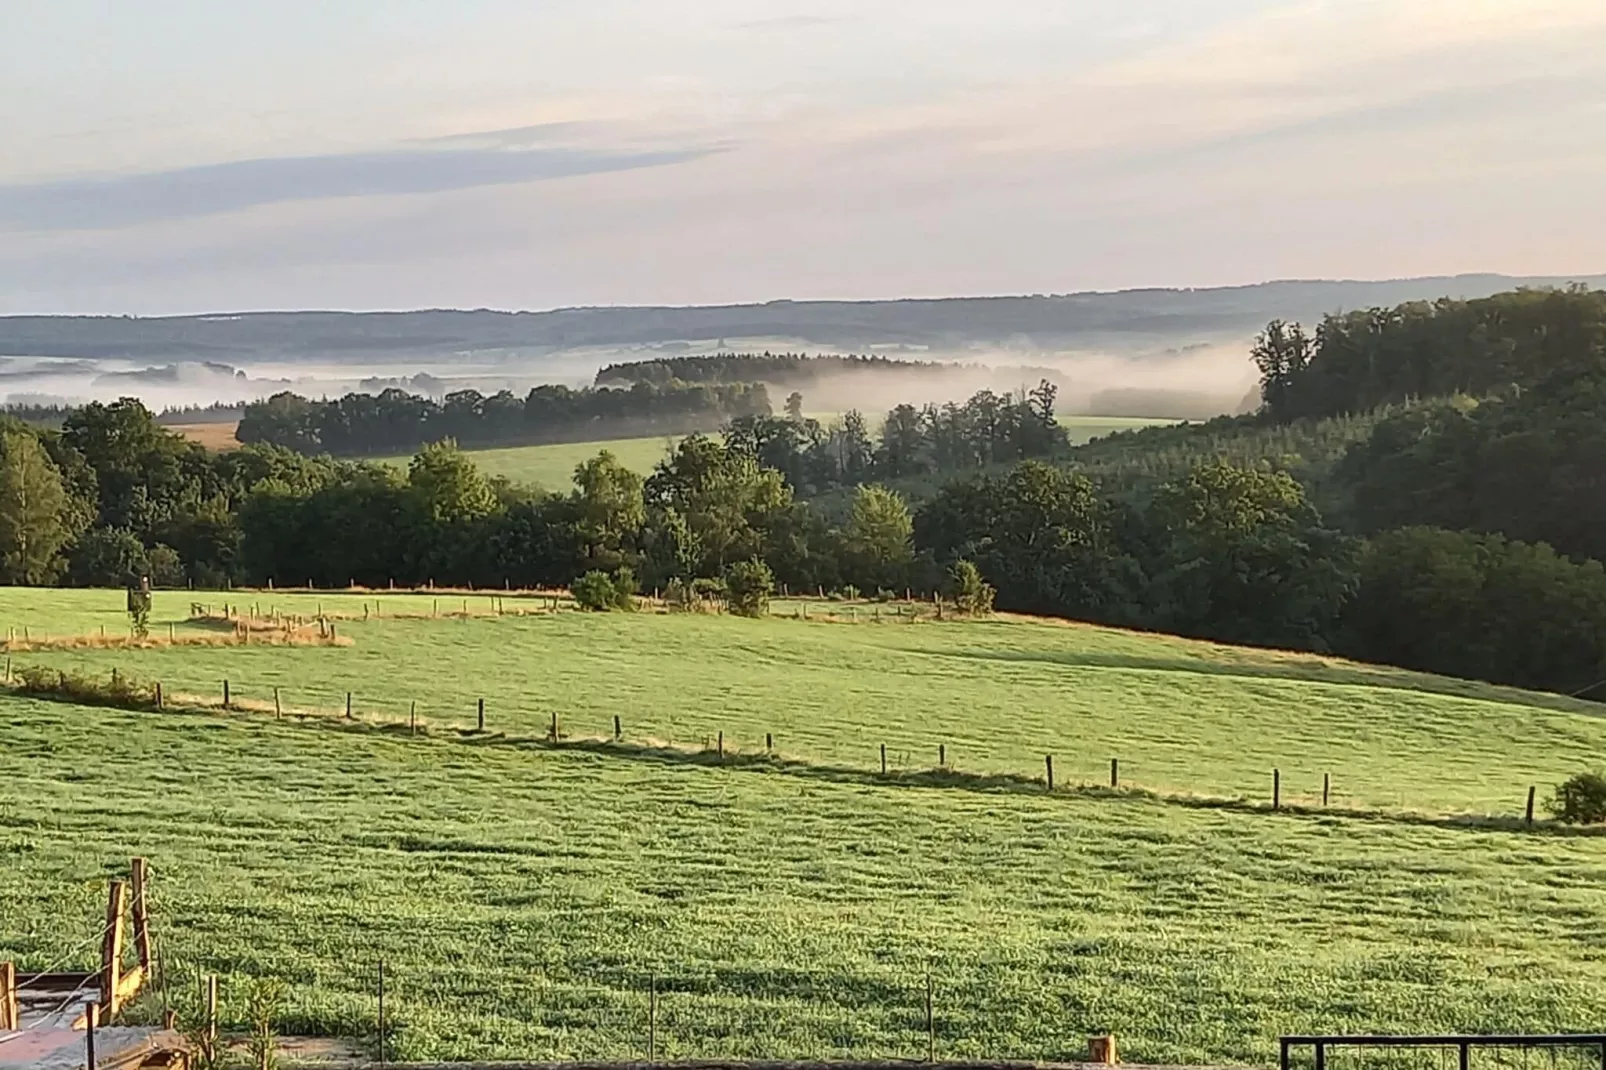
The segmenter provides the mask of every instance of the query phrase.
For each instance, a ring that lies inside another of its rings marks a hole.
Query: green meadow
[[[1281,1032],[1592,1030],[1606,1007],[1606,838],[1521,820],[1526,793],[1598,764],[1606,723],[1588,703],[1343,662],[1028,619],[915,621],[892,607],[778,601],[769,619],[548,611],[540,598],[414,593],[160,592],[151,630],[192,633],[191,601],[297,614],[335,613],[351,647],[166,647],[12,652],[12,663],[162,682],[175,707],[159,714],[0,696],[0,957],[42,970],[94,933],[106,882],[136,853],[152,858],[158,931],[173,1001],[192,990],[196,970],[222,974],[225,1016],[239,1022],[249,980],[278,977],[290,987],[283,1032],[347,1036],[374,1047],[374,968],[386,963],[392,1054],[405,1058],[640,1058],[654,989],[659,1057],[924,1057],[926,977],[933,983],[937,1057],[1069,1059],[1093,1032],[1115,1031],[1128,1062],[1270,1062]],[[56,636],[127,632],[121,592],[0,589],[0,628]],[[224,678],[241,710],[216,709]],[[1271,810],[1272,770],[1281,771],[1282,809]],[[137,1013],[155,1014],[164,994],[153,990]]]

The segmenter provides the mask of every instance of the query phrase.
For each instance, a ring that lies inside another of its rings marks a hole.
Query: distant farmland
[[[1606,743],[1606,721],[1587,703],[1333,661],[1018,618],[910,623],[903,606],[778,601],[771,618],[544,613],[544,600],[476,594],[406,594],[159,593],[153,631],[191,632],[190,602],[338,616],[352,647],[235,647],[12,653],[14,664],[161,681],[181,708],[189,694],[216,704],[223,679],[248,712],[135,712],[5,697],[0,766],[0,955],[43,969],[93,932],[105,880],[142,852],[160,875],[155,911],[174,978],[222,973],[225,1017],[238,1023],[249,978],[280,977],[291,986],[284,1032],[346,1035],[372,1047],[374,965],[386,961],[394,1055],[403,1058],[632,1058],[644,1055],[649,990],[659,991],[659,1057],[921,1057],[925,1041],[921,1004],[928,972],[936,994],[939,1057],[1063,1058],[1081,1052],[1086,1034],[1113,1029],[1132,1062],[1268,1061],[1278,1032],[1592,1029],[1606,1010],[1606,970],[1594,931],[1606,905],[1599,838],[1520,824],[1525,792],[1594,766]],[[0,590],[0,623],[33,637],[126,630],[121,592]],[[1272,770],[1280,771],[1283,811],[1270,811]],[[1108,790],[1109,759],[1118,758],[1121,791]],[[1056,791],[1043,784],[1046,755],[1055,757]],[[426,732],[407,731],[414,702]],[[488,731],[472,731],[483,697]]]

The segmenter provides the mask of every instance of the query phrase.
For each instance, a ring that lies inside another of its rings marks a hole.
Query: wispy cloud
[[[518,148],[411,149],[255,159],[120,176],[64,179],[0,186],[0,229],[12,231],[92,230],[223,213],[285,202],[375,196],[436,193],[667,166],[703,157],[720,150],[712,145],[639,152],[622,152],[564,147]]]

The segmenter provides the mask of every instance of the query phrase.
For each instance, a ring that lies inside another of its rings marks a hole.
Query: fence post
[[[382,1068],[385,1064],[385,1053],[386,1025],[384,1001],[385,993],[385,981],[384,962],[381,958],[378,963],[378,1002],[377,1007],[378,1029],[378,1063]]]
[[[353,719],[353,714],[352,693],[348,691],[346,694],[346,706],[345,715],[347,719]]]
[[[945,744],[939,744],[939,768],[945,769],[947,765],[946,760],[946,748]]]
[[[85,1025],[86,1038],[85,1042],[86,1070],[97,1070],[95,1037],[99,1016],[100,1004],[92,1002],[86,1006]]]
[[[123,946],[123,919],[127,901],[127,882],[120,880],[112,880],[109,890],[105,933],[102,945],[101,994],[101,1006],[105,1008],[108,1018],[115,1016],[117,1009],[117,992],[121,978],[121,961]]]
[[[1118,758],[1112,757],[1110,761],[1110,787],[1113,789],[1118,788],[1119,782],[1119,771]]]
[[[773,753],[773,733],[767,731],[766,736],[766,753]]]
[[[551,715],[551,722],[549,734],[549,738],[552,743],[557,743],[559,738],[559,722],[557,713],[554,710]]]
[[[884,775],[887,773],[887,765],[886,746],[884,743],[880,745],[880,762],[881,774]]]
[[[927,1049],[926,1062],[935,1063],[934,1051],[935,1047],[934,1007],[934,990],[932,974],[928,971],[926,978],[925,1003],[925,1013],[927,1036]]]
[[[485,728],[485,699],[482,697],[478,699],[477,712],[477,727],[479,732],[484,732]]]
[[[416,735],[417,731],[416,712],[416,700],[412,700],[410,705],[409,724],[411,734]]]
[[[620,716],[616,714],[613,718],[614,726],[614,738],[616,742],[622,740],[622,726]]]
[[[1273,795],[1272,804],[1273,811],[1280,809],[1280,769],[1274,769]]]
[[[1536,790],[1534,786],[1530,786],[1527,795],[1525,819],[1526,824],[1531,826],[1534,821],[1535,796]]]
[[[138,960],[144,971],[146,984],[153,981],[154,967],[147,898],[149,879],[148,859],[136,856],[131,862],[132,912],[132,926]]]
[[[15,1031],[19,1029],[19,1015],[17,995],[15,964],[9,961],[0,963],[0,1031]]]
[[[1048,754],[1045,759],[1046,784],[1049,791],[1054,791],[1054,779],[1053,756]]]
[[[1324,773],[1323,784],[1323,804],[1324,808],[1329,805],[1330,793],[1330,773]]]
[[[154,686],[154,697],[156,709],[160,712],[164,707],[164,701],[162,684],[158,681]]]
[[[223,703],[223,709],[228,710],[231,704],[230,687],[229,682],[226,678],[222,681]]]
[[[647,1061],[650,1065],[656,1062],[656,1028],[657,1006],[656,976],[650,979],[649,1004],[649,1028]]]
[[[723,759],[724,755],[723,732],[721,729],[718,733],[717,742],[717,756],[721,759]]]
[[[275,685],[273,690],[274,692],[274,700],[275,716],[276,720],[282,718],[282,708],[280,696],[280,689],[278,685]]]
[[[206,984],[205,1001],[205,1034],[209,1047],[214,1046],[217,1038],[217,1000],[218,982],[216,974],[208,976]]]

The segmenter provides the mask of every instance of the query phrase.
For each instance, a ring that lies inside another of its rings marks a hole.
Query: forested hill
[[[382,354],[446,360],[473,350],[549,351],[588,346],[644,345],[689,340],[787,338],[822,347],[852,348],[897,344],[953,349],[983,346],[1062,348],[1166,344],[1212,337],[1249,336],[1271,319],[1314,321],[1329,312],[1445,297],[1475,298],[1520,286],[1563,285],[1573,279],[1471,275],[1373,282],[1294,281],[1226,288],[1182,290],[1157,289],[1063,295],[852,302],[779,301],[758,305],[671,308],[633,307],[565,309],[541,312],[427,311],[387,313],[279,312],[158,318],[100,317],[0,317],[0,355],[202,359],[237,361],[257,357],[305,359]],[[1606,275],[1576,280],[1606,286]]]

